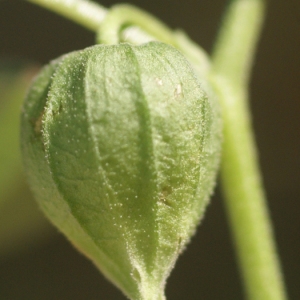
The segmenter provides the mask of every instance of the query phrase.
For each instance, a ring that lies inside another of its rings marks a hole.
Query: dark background
[[[261,40],[259,45],[251,83],[251,105],[262,170],[272,218],[274,223],[278,245],[290,299],[300,299],[300,222],[299,218],[300,204],[300,145],[299,140],[300,116],[300,2],[296,0],[275,0],[269,2],[267,17]],[[72,247],[55,229],[51,228],[46,238],[23,250],[17,251],[0,259],[0,297],[4,300],[67,300],[125,299],[120,292],[104,279],[89,261],[79,254]],[[168,281],[166,294],[169,300],[185,299],[190,300],[243,299],[243,295],[221,197],[218,189],[207,211],[206,217],[185,253],[180,258]],[[43,64],[60,55],[78,49],[94,44],[94,34],[52,13],[24,1],[5,1],[0,1],[0,57],[22,59]],[[172,27],[181,27],[196,41],[210,52],[226,1],[164,0],[156,1],[136,0],[130,2],[156,15]],[[26,197],[29,192],[23,187],[15,190],[15,197]],[[108,7],[117,1],[104,0],[100,3]]]

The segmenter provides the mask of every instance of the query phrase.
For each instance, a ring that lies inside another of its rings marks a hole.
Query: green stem
[[[99,4],[85,0],[26,0],[39,5],[47,9],[55,12],[67,18],[72,20],[78,24],[90,30],[97,31],[100,25],[106,14],[107,10]]]
[[[248,106],[248,91],[247,91],[249,75],[255,48],[262,25],[265,8],[265,0],[232,0],[226,12],[224,22],[219,35],[213,55],[212,78],[219,96],[222,108],[224,127],[223,157],[221,169],[222,185],[226,206],[246,291],[249,300],[281,300],[286,299],[285,291],[273,235],[272,228],[262,184]]]
[[[149,35],[154,37],[158,40],[162,41],[169,44],[174,44],[174,38],[173,33],[170,29],[157,19],[151,15],[144,11],[133,6],[126,4],[120,4],[112,7],[109,11],[104,21],[99,28],[100,29],[99,36],[99,43],[110,44],[118,44],[120,40],[119,34],[121,33],[122,29],[133,24],[138,25],[142,30],[146,31]]]

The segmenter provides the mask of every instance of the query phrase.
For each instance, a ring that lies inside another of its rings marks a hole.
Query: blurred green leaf
[[[19,145],[19,116],[23,98],[31,78],[29,69],[24,66],[23,67],[2,62],[0,64],[0,96],[1,94],[0,103],[0,207],[12,188],[14,187],[11,185],[15,176],[21,172],[22,168]]]
[[[0,61],[0,257],[2,258],[7,255],[28,247],[41,240],[42,237],[48,238],[51,227],[40,211],[37,205],[33,200],[32,196],[27,186],[22,166],[19,141],[20,121],[20,113],[24,96],[33,76],[37,71],[37,67],[17,61]]]

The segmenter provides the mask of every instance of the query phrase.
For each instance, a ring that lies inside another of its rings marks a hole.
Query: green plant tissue
[[[203,214],[214,186],[220,151],[220,118],[214,104],[202,88],[202,84],[183,55],[172,47],[157,41],[138,46],[126,44],[112,45],[98,45],[62,56],[45,67],[32,85],[25,102],[22,115],[22,150],[25,165],[31,187],[43,211],[77,248],[88,256],[106,276],[131,299],[163,300],[165,282],[178,256],[194,232]]]

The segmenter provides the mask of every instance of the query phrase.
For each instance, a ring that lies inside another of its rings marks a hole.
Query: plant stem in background
[[[43,7],[51,11],[53,11],[60,15],[65,17],[84,27],[93,31],[97,31],[105,15],[106,15],[107,9],[96,3],[84,0],[28,0],[28,1]]]
[[[232,0],[228,6],[212,58],[213,63],[212,70],[212,77],[220,99],[222,110],[224,126],[224,137],[221,172],[222,187],[233,237],[248,299],[255,300],[281,300],[286,298],[279,262],[277,256],[273,234],[258,164],[254,138],[252,132],[251,123],[247,100],[248,96],[247,88],[250,69],[262,23],[265,9],[265,0]]]

